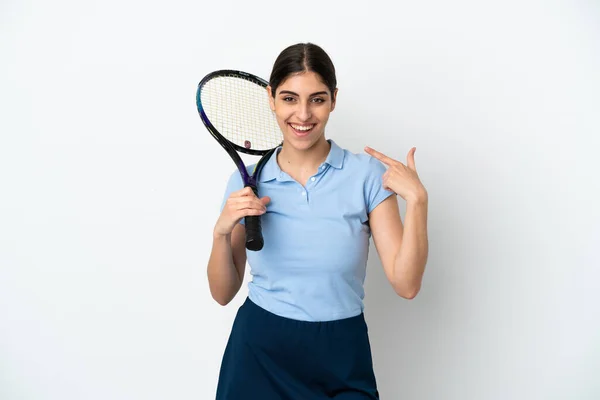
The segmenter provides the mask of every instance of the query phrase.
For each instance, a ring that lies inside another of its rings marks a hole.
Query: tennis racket
[[[273,112],[269,106],[268,94],[266,88],[268,84],[265,80],[246,72],[231,70],[218,70],[210,73],[203,78],[198,85],[196,97],[197,108],[205,127],[230,156],[239,170],[245,187],[251,187],[256,196],[258,196],[258,178],[263,167],[274,151],[283,142],[283,136]],[[264,244],[260,216],[245,216],[246,248],[253,251],[261,250]],[[238,152],[262,157],[256,164],[250,175]]]

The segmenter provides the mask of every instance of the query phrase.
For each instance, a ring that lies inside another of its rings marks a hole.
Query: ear
[[[272,111],[275,111],[275,108],[274,99],[272,95],[271,88],[270,84],[269,86],[266,87],[266,89],[268,94],[269,102],[270,107]]]
[[[338,90],[338,88],[336,88],[332,96],[332,100],[331,109],[330,111],[334,111],[336,105]]]

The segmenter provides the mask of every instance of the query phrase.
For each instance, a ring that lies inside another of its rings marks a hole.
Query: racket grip
[[[262,249],[264,244],[264,241],[262,233],[261,221],[260,216],[246,216],[245,219],[246,243],[246,249],[253,251],[258,251]],[[257,187],[251,184],[247,186],[251,187],[255,195],[258,197],[258,192]]]
[[[261,223],[260,216],[246,216],[245,219],[246,243],[246,249],[253,251],[258,251],[262,249],[264,244],[264,241],[262,233]]]

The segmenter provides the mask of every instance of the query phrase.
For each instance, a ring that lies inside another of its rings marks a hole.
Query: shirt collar
[[[264,166],[260,174],[259,182],[264,182],[275,179],[282,181],[286,181],[287,174],[282,171],[277,162],[277,154],[282,150],[280,145],[271,156]],[[326,159],[323,164],[327,164],[333,168],[340,169],[343,167],[344,158],[345,154],[343,149],[336,144],[331,138],[327,140],[330,144],[330,150]]]

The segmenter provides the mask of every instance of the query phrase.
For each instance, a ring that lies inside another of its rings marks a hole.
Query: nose
[[[311,117],[311,113],[310,106],[308,102],[300,102],[298,106],[297,115],[298,118],[302,121],[308,121]]]

